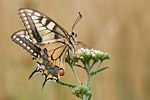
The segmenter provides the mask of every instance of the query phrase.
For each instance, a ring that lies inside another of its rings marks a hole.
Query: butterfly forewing
[[[41,44],[43,44],[51,41],[52,40],[62,38],[67,38],[69,37],[67,31],[64,30],[64,29],[51,19],[45,15],[40,12],[36,11],[37,10],[27,9],[19,9],[18,11],[18,15],[19,13],[21,20],[22,18],[22,22],[23,22],[26,29],[32,39],[34,43]]]
[[[30,38],[30,37],[25,30],[21,30],[16,32],[11,36],[12,41],[13,41],[17,44],[19,45],[29,53],[35,58],[37,58],[40,53],[41,49],[34,44]]]

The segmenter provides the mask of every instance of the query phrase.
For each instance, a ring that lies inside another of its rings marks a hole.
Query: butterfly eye
[[[76,32],[72,31],[72,35],[75,35],[75,33]]]
[[[77,33],[76,35],[74,31],[72,31],[72,36],[77,37]]]

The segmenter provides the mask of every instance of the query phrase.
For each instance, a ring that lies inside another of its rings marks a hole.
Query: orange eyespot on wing
[[[64,75],[64,70],[62,69],[59,70],[59,75],[62,76]]]

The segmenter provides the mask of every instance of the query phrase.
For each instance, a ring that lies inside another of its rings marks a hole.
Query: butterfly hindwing
[[[60,26],[50,18],[38,11],[30,9],[19,9],[18,12],[19,15],[22,20],[22,23],[23,21],[25,27],[33,41],[34,42],[38,44],[43,44],[51,41],[52,40],[62,38],[67,38],[68,36],[67,30],[66,32],[61,26]]]
[[[44,76],[45,74],[45,81],[43,85],[44,85],[46,81],[50,79],[52,80],[59,81],[61,75],[62,76],[63,76],[65,72],[64,73],[65,55],[68,50],[68,45],[67,47],[66,42],[67,40],[63,38],[64,39],[59,39],[56,41],[49,43],[41,52],[41,56],[37,62],[38,66],[38,67],[33,73],[32,75],[31,73],[30,79],[34,73],[37,72],[42,72],[43,74]]]
[[[34,44],[30,38],[30,37],[27,32],[23,29],[24,30],[20,30],[14,33],[11,37],[12,41],[16,42],[15,43],[19,45],[29,53],[35,58],[38,58],[38,56],[40,53],[41,49]]]

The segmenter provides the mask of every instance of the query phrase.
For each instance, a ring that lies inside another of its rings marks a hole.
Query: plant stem
[[[98,73],[99,72],[100,72],[110,67],[111,66],[107,66],[107,67],[102,68],[96,71],[91,72],[91,76],[92,76]]]
[[[85,95],[84,94],[82,100],[87,100],[87,96]]]
[[[90,73],[91,72],[87,73],[87,75],[86,86],[88,89],[89,91],[89,85],[91,76]]]
[[[90,74],[91,67],[89,61],[87,64],[87,70],[86,68],[87,74],[86,87],[88,88],[88,92],[90,90],[90,86],[89,85],[91,77],[91,72]],[[87,100],[88,96],[89,95],[85,95],[84,93],[83,98],[82,100]]]
[[[96,62],[93,62],[91,66],[90,67],[90,71],[91,69]]]
[[[74,88],[78,86],[73,84],[72,84],[60,81],[58,81],[58,83],[63,85],[68,86]]]
[[[87,77],[86,86],[88,89],[89,91],[89,85],[91,77],[91,72],[90,74],[91,69],[90,62],[88,62],[87,65],[88,66],[87,71]]]
[[[90,90],[90,86],[89,85],[91,76],[90,73],[86,73],[88,74],[87,76],[86,87],[88,88],[88,92]],[[87,100],[88,96],[89,95],[85,95],[84,93],[83,98],[82,100]]]
[[[100,61],[100,62],[96,68],[95,68],[94,72],[96,72],[100,66],[103,61]]]
[[[79,85],[81,85],[81,84],[80,80],[79,80],[77,75],[74,69],[74,68],[73,64],[71,67],[74,75]]]

